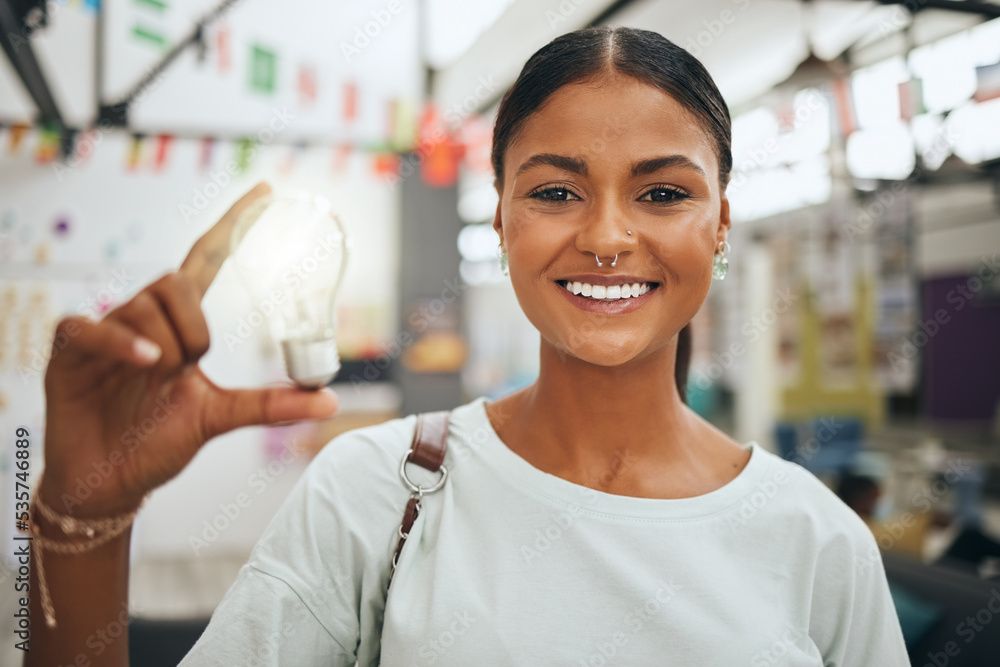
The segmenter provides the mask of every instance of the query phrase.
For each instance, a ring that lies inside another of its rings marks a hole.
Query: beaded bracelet
[[[58,513],[43,502],[39,492],[42,480],[41,475],[38,480],[29,511],[29,517],[35,510],[39,511],[46,520],[57,527],[67,536],[84,536],[87,541],[58,541],[41,535],[38,523],[33,518],[29,518],[29,532],[33,539],[38,578],[46,624],[51,628],[57,627],[55,612],[45,574],[42,552],[43,547],[60,554],[77,554],[87,552],[100,546],[121,535],[133,522],[137,514],[144,504],[148,495],[144,496],[140,504],[135,510],[118,516],[92,519],[81,519]]]

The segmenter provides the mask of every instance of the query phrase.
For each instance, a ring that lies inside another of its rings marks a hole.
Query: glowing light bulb
[[[304,193],[277,193],[259,199],[241,214],[233,226],[231,255],[239,275],[261,312],[268,318],[272,332],[280,344],[288,376],[300,387],[317,390],[329,383],[341,368],[335,340],[336,318],[336,297],[344,275],[350,245],[339,220],[333,213],[331,203],[322,197]]]

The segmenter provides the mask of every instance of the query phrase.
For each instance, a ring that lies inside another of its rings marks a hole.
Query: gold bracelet
[[[77,554],[87,552],[100,546],[121,535],[132,523],[148,497],[144,496],[138,507],[132,511],[118,516],[93,519],[80,519],[58,513],[43,502],[40,493],[43,473],[39,476],[29,509],[29,533],[32,537],[35,550],[38,578],[46,624],[51,628],[57,627],[55,612],[45,574],[42,553],[43,548],[62,554]],[[39,511],[46,520],[56,526],[67,536],[81,535],[86,537],[87,541],[57,541],[42,535],[37,521],[31,516],[35,510]]]

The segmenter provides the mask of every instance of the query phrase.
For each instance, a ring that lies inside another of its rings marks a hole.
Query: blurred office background
[[[970,614],[983,623],[1000,578],[1000,288],[1000,3],[965,1],[870,2],[851,0],[420,0],[227,0],[3,0],[0,11],[0,264],[0,510],[13,511],[13,437],[17,424],[31,429],[33,472],[41,469],[44,432],[43,377],[56,320],[69,312],[98,317],[180,262],[195,239],[255,181],[322,194],[333,202],[354,245],[337,310],[342,371],[335,382],[343,412],[328,423],[245,429],[218,438],[176,479],[154,493],[134,527],[132,597],[136,650],[196,635],[313,453],[342,431],[418,411],[451,407],[481,395],[500,396],[531,382],[537,372],[538,334],[526,320],[497,264],[490,142],[496,104],[530,54],[560,33],[591,25],[627,25],[659,31],[703,60],[725,95],[734,117],[730,276],[715,284],[693,327],[695,348],[688,391],[692,407],[742,441],[754,440],[813,471],[863,516],[877,532],[916,665],[941,653],[954,665],[985,665],[978,656],[996,654],[999,631],[979,633],[967,644],[955,625]],[[267,320],[227,264],[203,302],[214,343],[201,365],[220,385],[252,386],[286,377]],[[13,588],[7,568],[0,573],[5,605]],[[15,528],[6,521],[1,532],[8,545]]]

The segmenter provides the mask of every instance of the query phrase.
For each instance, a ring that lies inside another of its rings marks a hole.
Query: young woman
[[[729,111],[706,70],[696,59],[658,34],[640,30],[600,28],[564,34],[534,54],[501,104],[494,132],[493,159],[500,199],[494,223],[514,289],[525,314],[541,333],[540,375],[533,385],[493,402],[480,398],[451,410],[444,488],[427,496],[387,589],[396,532],[409,494],[397,471],[414,435],[415,415],[340,435],[317,456],[261,540],[184,665],[642,665],[810,665],[884,667],[909,664],[874,539],[862,521],[811,474],[752,443],[737,444],[684,405],[688,324],[704,301],[731,224],[725,190],[731,168]],[[59,324],[69,341],[48,369],[47,468],[39,496],[54,507],[97,462],[118,459],[107,481],[72,509],[76,517],[129,516],[147,492],[181,470],[205,441],[237,426],[330,416],[337,404],[328,394],[282,389],[231,391],[213,386],[196,365],[210,343],[199,303],[221,262],[231,220],[264,186],[244,197],[195,247],[178,272],[162,278],[97,324],[71,317]],[[83,554],[44,554],[58,628],[36,628],[29,664],[72,664],[91,634],[119,616],[127,593],[128,529]],[[138,447],[124,448],[120,435],[147,416],[159,400],[171,400],[174,412]],[[99,664],[124,664],[124,642],[110,643]],[[39,516],[40,531],[54,540],[70,539]],[[438,477],[411,465],[414,482],[428,485]],[[34,619],[44,612],[34,596]]]

